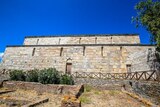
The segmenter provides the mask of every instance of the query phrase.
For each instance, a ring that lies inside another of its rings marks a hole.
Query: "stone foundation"
[[[153,82],[149,82],[147,81],[148,82],[136,81],[129,81],[128,84],[125,85],[127,86],[126,89],[127,91],[135,93],[139,95],[152,101],[153,103],[158,104],[160,105],[160,83]]]
[[[149,100],[155,104],[160,104],[160,83],[152,81],[142,81],[126,80],[109,80],[99,79],[83,78],[76,78],[75,81],[76,84],[84,84],[91,85],[95,88],[99,89],[100,90],[122,90],[122,89],[132,93],[136,94],[145,98]]]
[[[75,97],[79,97],[80,95],[84,90],[84,86],[82,85],[63,85],[47,84],[45,85],[40,83],[30,82],[14,81],[4,81],[3,83],[3,87],[10,89],[16,90],[17,89],[32,90],[34,90],[40,93],[46,92],[50,93],[59,94],[63,94],[74,95]]]
[[[143,81],[124,80],[107,80],[93,79],[85,78],[87,79],[82,78],[78,78],[74,81],[77,85],[70,86],[72,85],[56,85],[50,84],[46,85],[38,83],[30,82],[12,81],[4,81],[3,83],[3,87],[4,87],[15,90],[18,89],[33,90],[33,89],[40,93],[45,92],[53,93],[58,94],[66,94],[69,96],[73,96],[76,98],[78,98],[84,90],[84,86],[78,84],[86,84],[91,85],[95,88],[97,88],[100,90],[125,90],[131,93],[133,93],[143,97],[149,100],[155,104],[160,104],[160,83],[157,82]],[[62,102],[65,103],[61,105],[64,105],[70,104],[72,103]],[[73,98],[68,98],[68,97],[66,98],[71,99]],[[65,101],[69,101],[71,100],[67,100]],[[78,104],[80,103],[75,103]],[[67,105],[66,107],[68,107]]]

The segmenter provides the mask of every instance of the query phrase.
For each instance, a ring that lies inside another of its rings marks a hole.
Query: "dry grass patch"
[[[36,91],[32,90],[23,90],[19,89],[13,92],[2,94],[1,93],[0,97],[7,98],[12,98],[14,100],[28,101],[32,102],[38,100],[42,98],[42,99],[45,98],[49,98],[49,101],[45,103],[41,104],[35,107],[60,107],[61,103],[62,95],[59,95],[51,93],[37,93]],[[0,107],[8,107],[6,104],[1,102],[0,105]],[[8,90],[5,88],[0,88],[0,90]]]
[[[112,90],[105,90],[101,91],[94,88],[90,86],[86,86],[88,87],[85,87],[85,92],[79,97],[81,98],[79,98],[82,104],[82,107],[147,107],[147,106],[135,99],[120,91]]]

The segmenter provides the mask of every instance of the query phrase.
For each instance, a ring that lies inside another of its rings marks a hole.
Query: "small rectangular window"
[[[39,39],[37,39],[37,41],[36,45],[38,45]]]
[[[101,56],[103,56],[103,45],[101,48]]]
[[[72,64],[73,63],[66,63],[66,72],[67,74],[71,74]]]
[[[95,39],[95,44],[97,44],[97,36]]]
[[[120,46],[120,51],[122,51],[122,46]]]
[[[62,56],[63,50],[63,46],[60,50],[60,56]]]
[[[111,45],[113,41],[112,37],[111,36],[110,40],[111,38]]]
[[[126,65],[127,69],[127,72],[131,72],[131,65],[129,64]]]
[[[60,44],[61,39],[59,37],[59,43],[57,44]]]
[[[85,45],[83,48],[83,56],[85,56]]]
[[[33,48],[32,55],[33,57],[35,54],[35,49],[37,48]]]
[[[79,38],[79,44],[81,44],[81,38]]]

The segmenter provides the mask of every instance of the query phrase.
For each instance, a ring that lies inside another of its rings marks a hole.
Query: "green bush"
[[[10,72],[9,76],[10,74],[10,79],[12,80],[21,81],[25,81],[25,73],[21,70],[15,70],[11,72]]]
[[[35,69],[36,70],[31,70],[27,72],[26,73],[21,70],[15,70],[11,72],[10,71],[10,76],[11,80],[20,81],[36,82],[39,82],[43,84],[63,84],[72,85],[74,84],[74,80],[73,80],[72,76],[68,75],[69,74],[59,75],[62,73],[58,72],[55,68],[50,68],[41,70],[40,71]]]
[[[47,69],[44,69],[39,71],[38,76],[38,82],[42,83],[43,84],[59,84],[60,82],[60,76],[58,72],[55,68],[51,68]]]
[[[34,69],[36,70],[31,70],[26,73],[26,81],[31,82],[38,82],[38,70]]]
[[[60,84],[62,84],[73,85],[74,83],[72,76],[65,74],[61,76]]]

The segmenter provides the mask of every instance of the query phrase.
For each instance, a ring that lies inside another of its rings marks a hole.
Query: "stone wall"
[[[125,82],[122,80],[118,80],[104,79],[100,79],[86,78],[74,78],[74,81],[76,85],[84,84],[85,85],[89,85],[98,89],[103,90],[121,90],[123,85]]]
[[[24,45],[51,45],[68,44],[116,44],[114,43],[119,44],[139,44],[140,42],[139,36],[134,34],[127,35],[123,34],[125,35],[121,34],[123,35],[82,35],[76,36],[78,35],[66,36],[55,36],[57,37],[52,36],[48,37],[50,36],[45,36],[39,37],[41,36],[33,37],[26,37],[24,43]]]
[[[34,82],[30,82],[16,81],[4,81],[3,83],[3,87],[6,88],[14,90],[20,89],[29,90],[34,90],[40,93],[45,93],[43,92],[58,94],[64,94],[73,95],[77,97],[79,97],[79,96],[84,90],[84,86],[82,85],[64,85],[60,84],[62,85],[54,84],[43,84]]]
[[[125,82],[126,87],[127,86],[126,90],[137,94],[145,98],[146,98],[151,101],[155,104],[160,105],[160,99],[159,101],[160,97],[160,85],[159,83],[146,81],[145,82],[143,81],[127,81],[129,82]]]
[[[7,47],[4,55],[2,64],[4,69],[21,69],[25,70],[34,69],[41,69],[45,68],[54,67],[60,71],[65,71],[66,69],[66,64],[67,62],[72,63],[71,71],[74,72],[105,72],[103,73],[110,72],[117,72],[115,73],[127,72],[127,68],[126,65],[132,65],[133,71],[145,70],[149,70],[150,69],[148,64],[146,61],[147,56],[142,56],[144,52],[145,54],[143,55],[147,55],[148,49],[150,48],[154,49],[155,47],[154,46],[136,45],[102,45],[104,46],[97,45],[91,46],[93,45],[80,45],[78,46],[23,46]],[[138,62],[140,65],[140,67],[134,67]]]
[[[149,81],[142,81],[126,80],[120,80],[100,79],[84,78],[75,78],[75,84],[81,84],[90,85],[97,89],[104,90],[121,90],[123,89],[129,92],[136,94],[145,98],[157,105],[160,104],[160,83],[152,81],[153,82]]]
[[[133,62],[132,67],[132,71],[146,71],[150,69],[148,55],[149,57],[149,51],[147,50],[141,50],[143,51],[138,51],[133,53],[129,56],[130,58],[131,60],[132,58],[132,64]],[[153,50],[155,50],[154,48]]]
[[[151,70],[160,70],[159,67],[160,69],[160,64],[155,55],[155,48],[149,48],[149,49],[133,53],[132,53],[130,57],[132,58],[132,63],[133,63],[132,67],[132,71],[146,71],[150,69]]]

